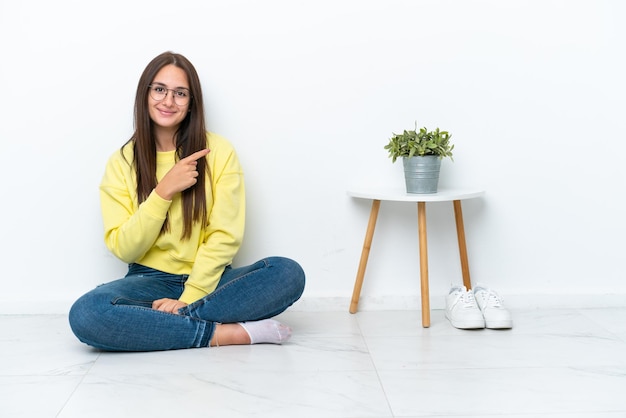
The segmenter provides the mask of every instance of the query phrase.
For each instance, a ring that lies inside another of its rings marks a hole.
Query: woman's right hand
[[[165,175],[157,185],[155,189],[156,193],[162,198],[166,200],[172,200],[175,194],[183,191],[196,184],[198,175],[197,166],[197,160],[206,156],[211,151],[208,149],[203,149],[192,154],[178,161]]]

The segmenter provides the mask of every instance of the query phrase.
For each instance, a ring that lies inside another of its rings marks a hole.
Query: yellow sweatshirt
[[[114,255],[126,263],[136,263],[172,274],[189,274],[184,290],[179,300],[190,304],[214,291],[226,266],[230,264],[240,247],[243,237],[245,221],[245,193],[243,173],[235,150],[225,138],[212,133],[207,133],[207,146],[211,152],[206,156],[212,176],[212,184],[207,180],[206,194],[208,218],[207,226],[203,229],[196,222],[189,240],[181,240],[183,227],[181,197],[179,192],[171,201],[164,200],[154,190],[140,206],[137,202],[136,181],[135,171],[130,164],[133,160],[133,146],[129,143],[123,150],[126,161],[118,150],[109,158],[100,187],[101,208],[103,217],[105,244]],[[175,151],[157,153],[157,182],[176,164]],[[159,235],[164,221],[168,212],[169,232]]]

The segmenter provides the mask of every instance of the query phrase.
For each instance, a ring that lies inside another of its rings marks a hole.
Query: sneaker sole
[[[454,327],[460,329],[484,329],[486,324],[482,321],[474,320],[476,321],[454,321],[446,315],[446,317],[452,325]]]
[[[511,329],[512,327],[512,321],[488,321],[490,322],[486,322],[485,327],[489,329]]]

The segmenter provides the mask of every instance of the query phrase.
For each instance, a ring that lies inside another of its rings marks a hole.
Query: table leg
[[[471,280],[470,276],[468,259],[464,227],[462,211],[461,204],[460,200],[453,200],[457,233],[460,256],[461,266],[462,271],[463,283],[468,290],[471,289]]]
[[[428,263],[427,242],[426,213],[425,202],[417,202],[418,216],[418,229],[419,241],[420,263],[421,298],[422,314],[422,323],[425,328],[430,327],[430,313],[429,294]]]
[[[353,293],[349,310],[350,313],[357,313],[358,305],[365,272],[370,250],[381,201],[376,199],[372,201],[372,205],[363,247],[359,265],[355,282]]]

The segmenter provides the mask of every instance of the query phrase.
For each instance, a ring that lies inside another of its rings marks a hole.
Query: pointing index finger
[[[196,161],[201,158],[207,155],[210,151],[207,147],[206,149],[201,150],[194,153],[184,158],[182,161],[189,162]]]

